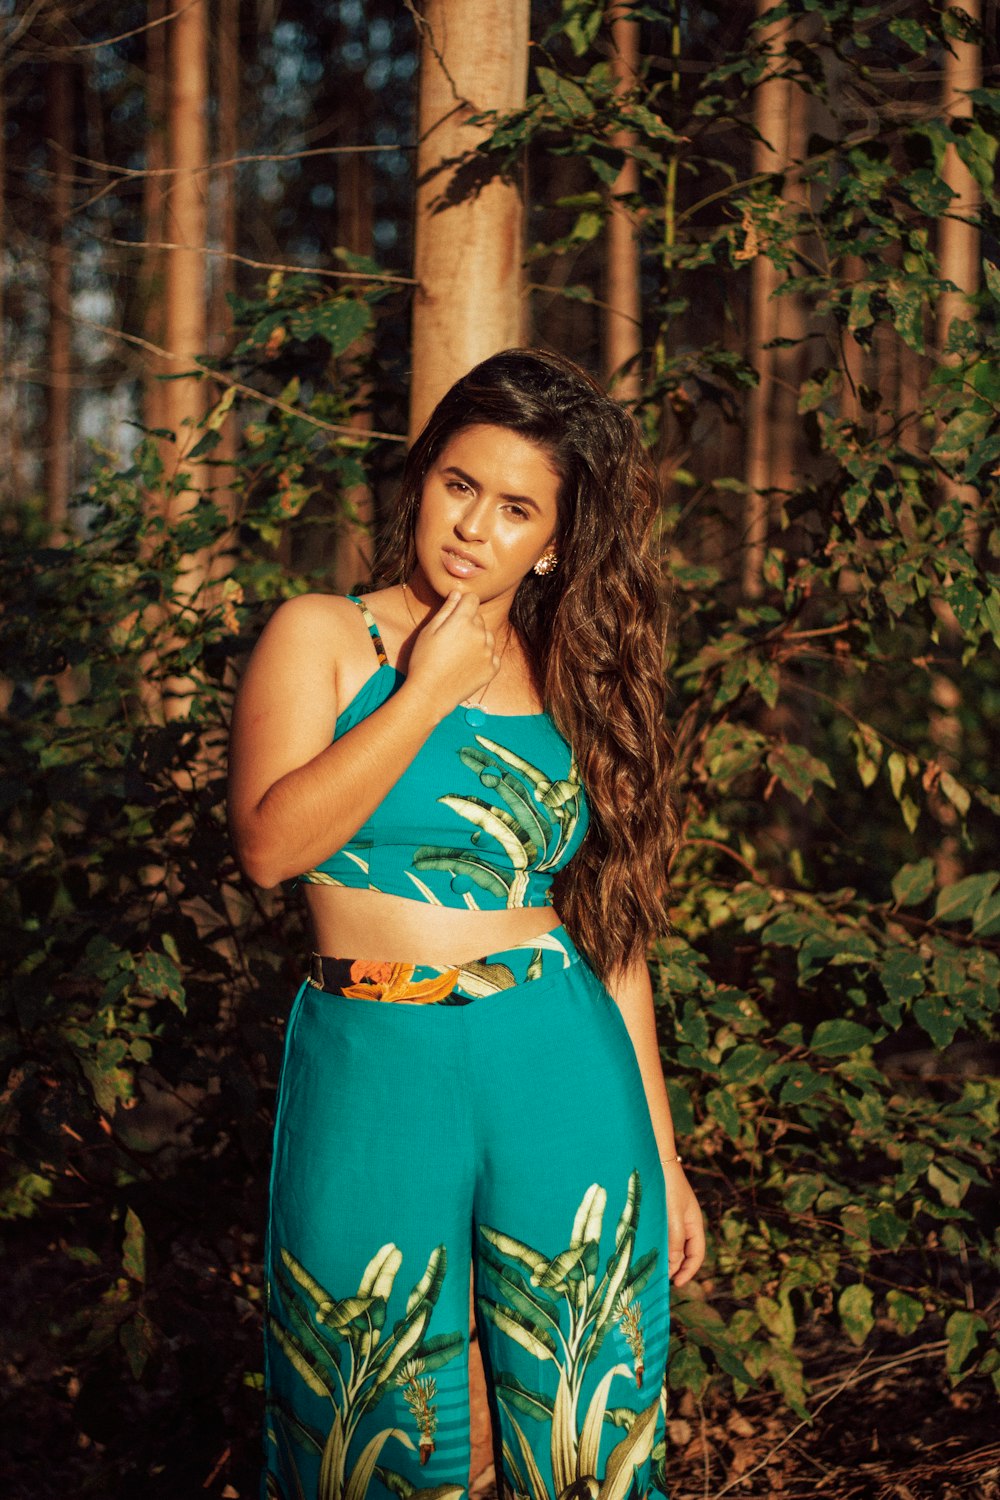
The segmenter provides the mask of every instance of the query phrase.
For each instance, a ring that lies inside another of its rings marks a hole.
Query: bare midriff
[[[444,907],[375,891],[307,885],[303,887],[314,930],[315,951],[325,955],[396,962],[463,963],[509,948],[560,925],[560,917],[552,905],[478,912]]]

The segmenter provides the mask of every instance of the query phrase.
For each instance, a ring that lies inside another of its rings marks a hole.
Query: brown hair
[[[510,616],[533,664],[546,709],[574,749],[592,818],[585,841],[555,883],[556,906],[569,930],[601,978],[637,959],[666,925],[667,866],[679,835],[678,817],[668,788],[673,748],[667,724],[663,664],[665,590],[652,544],[659,500],[656,481],[635,419],[572,361],[551,352],[511,348],[480,363],[454,385],[440,401],[408,454],[396,511],[382,545],[376,571],[386,583],[408,579],[415,564],[414,534],[425,478],[448,441],[460,430],[479,423],[503,427],[542,447],[559,475],[556,571],[543,577],[529,572],[515,596]]]

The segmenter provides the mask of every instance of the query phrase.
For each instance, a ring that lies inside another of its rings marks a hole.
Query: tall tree
[[[144,244],[141,300],[146,340],[158,349],[165,344],[165,252],[162,247],[166,239],[165,216],[168,151],[167,122],[167,53],[166,0],[148,0],[145,41],[146,141],[146,173],[143,184],[143,234]],[[163,377],[166,372],[166,361],[153,357],[144,366],[143,410],[146,426],[156,429],[165,424]]]
[[[48,212],[48,361],[45,470],[46,517],[58,535],[65,522],[72,482],[72,390],[71,258],[66,236],[72,207],[73,97],[74,69],[65,52],[62,10],[55,6],[49,17],[49,34],[53,50],[48,66],[46,120],[50,188]]]
[[[213,176],[216,217],[213,237],[220,251],[211,268],[209,347],[214,355],[222,355],[230,343],[231,320],[229,298],[236,290],[236,259],[238,232],[238,208],[236,159],[239,146],[240,107],[240,0],[218,0],[215,34],[215,94],[217,101],[216,153],[219,164]],[[236,457],[237,427],[233,420],[223,424],[213,456],[217,480],[215,500],[230,511],[232,465]]]
[[[970,300],[979,288],[980,233],[976,221],[980,200],[979,184],[953,144],[947,144],[941,177],[954,195],[947,211],[940,218],[938,228],[938,259],[941,278],[954,285],[955,290],[941,293],[937,309],[937,341],[939,350],[945,351],[953,319],[967,319],[975,315]],[[971,92],[982,84],[982,59],[978,43],[956,37],[944,52],[942,91],[942,116],[953,126],[972,119]],[[947,491],[959,499],[967,511],[966,538],[971,551],[977,550],[976,525],[972,517],[980,504],[975,486],[948,483]],[[978,24],[981,14],[981,0],[964,0],[960,7],[950,0],[946,9],[960,11]],[[955,357],[945,355],[946,363]]]
[[[207,228],[208,90],[208,0],[192,0],[175,11],[169,23],[169,144],[170,172],[166,214],[168,242],[165,291],[165,344],[173,373],[180,373],[206,351],[206,297],[205,252]],[[195,444],[194,428],[204,411],[203,384],[193,379],[175,378],[164,384],[165,423],[175,434],[178,461]],[[190,474],[190,487],[175,499],[172,509],[187,509],[205,479],[203,473],[183,465]]]
[[[448,386],[475,362],[523,339],[522,256],[523,210],[518,184],[500,178],[472,153],[489,131],[469,123],[470,116],[489,109],[508,111],[523,106],[526,97],[529,0],[427,0],[420,17],[421,43],[416,206],[415,273],[418,284],[414,299],[410,426],[414,434]]]
[[[604,370],[609,382],[617,375],[613,390],[622,400],[635,401],[641,392],[640,356],[642,343],[639,251],[636,225],[623,200],[639,193],[638,163],[628,151],[636,142],[635,132],[618,131],[612,137],[612,145],[626,152],[624,164],[611,190],[611,211],[607,222],[605,315],[603,320]],[[623,12],[614,0],[609,6],[613,52],[612,61],[619,93],[627,93],[637,82],[639,62],[639,22]]]
[[[762,591],[761,573],[769,519],[769,492],[776,488],[792,489],[798,428],[796,398],[805,322],[799,297],[776,297],[780,274],[765,242],[751,265],[749,345],[759,378],[748,401],[747,428],[745,543],[742,586],[750,597]],[[790,62],[786,49],[790,24],[788,20],[767,21],[773,0],[757,0],[758,42],[768,56],[767,70],[754,95],[754,122],[753,175],[782,174],[805,155],[808,96],[788,77]],[[794,190],[785,176],[777,210],[790,203]]]

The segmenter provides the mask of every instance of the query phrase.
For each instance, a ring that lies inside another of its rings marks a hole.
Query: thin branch
[[[745,857],[720,841],[705,837],[685,837],[682,842],[687,846],[705,846],[715,848],[741,864],[747,871],[755,883],[768,885],[767,877],[752,865]]]
[[[214,382],[247,397],[313,426],[318,430],[339,434],[353,439],[356,446],[361,445],[370,438],[406,443],[407,435],[328,422],[300,408],[268,395],[229,376],[225,372],[214,369],[198,360],[177,354],[140,337],[77,315],[73,319],[77,324],[141,349],[157,358],[176,363],[183,361],[186,368],[208,377]]]
[[[194,251],[209,258],[231,261],[250,268],[265,271],[312,275],[325,278],[413,286],[418,284],[415,278],[387,273],[369,273],[357,271],[343,271],[317,267],[262,261],[232,252],[211,248],[204,245],[195,247],[174,242],[138,240],[111,237],[93,236],[96,243],[128,249],[181,250]]]
[[[744,1483],[753,1475],[770,1464],[776,1455],[801,1431],[812,1424],[813,1419],[830,1403],[861,1378],[861,1372],[871,1359],[871,1354],[867,1353],[855,1368],[815,1409],[809,1416],[802,1420],[773,1447],[767,1455],[751,1468],[728,1481],[716,1492],[716,1500],[737,1486]]]
[[[52,55],[60,56],[77,53],[94,51],[148,32],[171,21],[185,13],[202,0],[188,0],[187,4],[132,29],[107,38],[90,42],[70,43],[55,49]]]

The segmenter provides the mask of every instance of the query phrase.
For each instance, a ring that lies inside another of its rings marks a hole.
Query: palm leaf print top
[[[480,707],[458,707],[442,719],[393,788],[349,842],[299,878],[304,882],[371,889],[451,907],[488,909],[551,905],[551,880],[579,848],[588,827],[587,803],[572,751],[548,714],[490,715]],[[362,601],[349,595],[364,613],[380,665],[340,715],[333,730],[335,740],[371,714],[399,688],[405,676],[389,664],[374,620]]]

